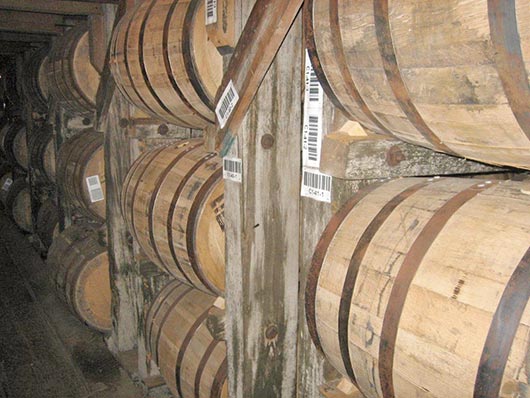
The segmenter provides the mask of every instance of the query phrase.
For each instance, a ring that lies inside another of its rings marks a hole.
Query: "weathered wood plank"
[[[300,141],[297,131],[301,130],[301,23],[297,20],[283,44],[241,126],[237,142],[230,153],[243,159],[243,184],[226,181],[225,194],[227,280],[226,285],[226,306],[228,314],[226,321],[226,333],[228,353],[229,396],[233,398],[272,397],[296,397],[296,362],[298,295],[299,249],[298,241],[299,223]],[[249,15],[252,2],[240,2],[243,16]],[[273,142],[272,146],[261,144],[264,135]]]
[[[89,4],[77,1],[59,2],[51,2],[48,0],[19,0],[15,1],[9,0],[0,0],[0,10],[6,10],[25,11],[35,13],[42,13],[64,15],[77,15],[102,14],[101,6],[97,4]]]
[[[64,23],[62,17],[58,15],[48,14],[40,14],[37,19],[34,14],[25,12],[7,10],[0,12],[0,31],[20,32],[31,33],[54,34],[60,34],[64,29],[60,26]]]
[[[304,0],[258,0],[255,5],[241,34],[220,87],[216,96],[217,103],[231,81],[239,95],[239,100],[236,104],[225,125],[218,133],[217,142],[218,147],[223,146],[221,152],[222,156],[233,142],[233,136],[239,132],[238,127],[243,121],[260,85],[280,47]]]
[[[488,173],[503,170],[497,167],[449,155],[387,137],[374,135],[362,137],[338,133],[326,135],[323,140],[322,147],[321,171],[339,178],[356,180],[361,179],[395,178],[409,176],[450,175],[461,174]]]

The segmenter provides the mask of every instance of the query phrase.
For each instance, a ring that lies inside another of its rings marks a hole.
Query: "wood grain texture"
[[[147,256],[158,266],[178,279],[208,293],[223,294],[225,281],[224,196],[224,184],[222,178],[222,167],[220,159],[213,154],[206,152],[201,138],[193,140],[180,140],[175,143],[147,151],[133,164],[126,178],[122,191],[122,211],[131,232]]]
[[[172,281],[158,294],[148,312],[146,322],[146,344],[151,357],[157,362],[161,373],[174,396],[185,398],[228,398],[227,379],[226,346],[224,342],[213,338],[206,327],[206,319],[215,301],[215,297],[210,296],[177,281]]]
[[[57,156],[57,182],[61,192],[66,198],[71,203],[84,215],[95,220],[102,221],[106,219],[106,184],[104,150],[104,137],[103,133],[96,132],[91,129],[87,129],[78,133],[72,137],[62,145]],[[100,182],[103,200],[92,200],[88,186],[88,179],[97,176]]]
[[[353,120],[357,120],[371,131],[390,134],[410,143],[488,163],[530,169],[529,142],[530,119],[527,112],[530,95],[529,70],[528,62],[530,31],[527,21],[529,16],[527,4],[514,2],[485,1],[423,2],[406,1],[397,3],[386,0],[363,0],[354,4],[337,1],[313,0],[308,3],[310,17],[306,26],[314,42],[313,61],[317,72],[337,106],[342,107]]]
[[[229,396],[234,398],[265,397],[296,397],[298,300],[299,247],[298,239],[300,226],[299,211],[300,145],[299,132],[301,128],[301,27],[300,21],[296,20],[269,70],[240,128],[238,137],[230,155],[241,158],[243,163],[242,184],[225,180],[226,254],[227,263],[226,296],[226,334],[228,357]],[[252,2],[239,2],[239,11],[244,17],[239,21],[237,30],[241,30],[251,10]],[[262,148],[260,142],[264,134],[272,134],[276,143],[269,149]]]
[[[109,332],[111,328],[111,300],[109,264],[106,248],[99,243],[97,229],[99,225],[80,224],[69,227],[57,236],[50,247],[47,259],[47,264],[50,268],[50,277],[60,297],[66,302],[77,317],[91,327],[102,332]]]
[[[117,86],[129,101],[150,115],[176,125],[187,127],[203,128],[214,122],[213,109],[213,100],[221,79],[222,71],[222,59],[215,47],[208,39],[204,22],[205,18],[204,1],[198,0],[150,0],[139,3],[137,7],[130,10],[120,21],[114,34],[111,46],[111,67]]]
[[[217,104],[228,85],[232,82],[239,96],[239,100],[235,105],[233,110],[222,129],[219,128],[216,144],[219,149],[222,145],[222,155],[229,147],[233,139],[232,135],[237,133],[262,82],[267,73],[300,9],[303,2],[302,0],[257,0],[241,33],[220,87],[217,92],[216,99]],[[216,125],[220,128],[218,119]]]
[[[529,380],[524,368],[528,354],[528,287],[517,279],[521,274],[524,281],[527,270],[529,218],[526,214],[528,183],[482,181],[474,179],[440,178],[407,178],[386,183],[353,198],[353,205],[340,218],[327,248],[314,257],[313,266],[320,269],[317,279],[310,280],[316,298],[310,306],[309,322],[316,324],[316,337],[329,360],[341,373],[350,377],[366,397],[437,397],[458,396],[465,397],[490,396],[511,397],[526,391]],[[499,333],[499,317],[503,318],[507,333]],[[486,391],[498,391],[492,395],[481,395]],[[513,308],[514,312],[506,312],[507,307]]]
[[[501,170],[500,168],[433,151],[429,149],[379,135],[374,135],[367,137],[356,137],[340,134],[329,134],[324,137],[322,144],[320,171],[338,178],[359,180],[419,176],[468,174],[493,172]]]
[[[81,23],[57,38],[49,55],[47,77],[50,93],[54,100],[74,115],[90,115],[95,109],[95,100],[100,78],[98,71],[94,68],[90,60],[88,30],[86,23]]]

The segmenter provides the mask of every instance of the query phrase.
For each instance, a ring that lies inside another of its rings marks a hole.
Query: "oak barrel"
[[[54,239],[48,253],[47,263],[51,270],[51,277],[59,295],[77,316],[90,327],[103,332],[108,332],[111,328],[111,296],[109,262],[106,248],[99,243],[96,226],[88,224],[80,224],[68,227]]]
[[[221,295],[224,290],[224,188],[221,159],[214,154],[206,152],[203,140],[195,139],[182,141],[146,152],[133,164],[124,182],[122,193],[122,211],[131,232],[145,253],[153,262],[176,278],[192,285],[204,291]]]
[[[46,112],[48,106],[47,102],[48,90],[45,69],[47,60],[48,48],[43,48],[30,53],[24,64],[22,84],[22,88],[24,95],[26,101],[32,105],[32,111]]]
[[[24,123],[20,120],[16,120],[5,125],[0,131],[0,149],[4,158],[14,165],[17,165],[24,170],[28,170],[29,159],[28,148],[26,138],[26,128]]]
[[[145,335],[148,354],[159,366],[161,374],[175,397],[188,398],[228,398],[227,387],[227,373],[226,346],[224,341],[217,340],[212,337],[206,325],[208,314],[213,305],[215,298],[177,281],[172,281],[162,290],[154,301],[147,314]]]
[[[202,128],[215,122],[214,113],[214,98],[221,81],[223,70],[222,58],[213,43],[208,40],[205,24],[205,2],[201,0],[148,0],[142,2],[123,17],[114,33],[111,45],[111,69],[118,87],[125,97],[140,109],[155,117],[180,126]]]
[[[69,201],[85,215],[103,221],[106,216],[105,185],[105,175],[103,141],[103,133],[87,130],[75,135],[61,145],[57,157],[57,164],[56,179],[61,191]]]
[[[49,248],[59,232],[59,218],[57,206],[52,199],[46,199],[41,205],[38,211],[35,230],[37,235],[45,248]]]
[[[530,386],[526,370],[530,339],[530,308],[527,304],[530,293],[530,184],[526,183],[449,178],[434,179],[408,178],[369,187],[356,195],[331,219],[316,248],[306,290],[306,314],[311,337],[335,368],[354,382],[366,397],[466,397],[524,397]]]
[[[51,183],[55,183],[55,165],[56,161],[55,154],[55,144],[51,126],[45,124],[33,138],[30,144],[30,152],[31,162],[34,168],[36,175]]]
[[[29,184],[25,180],[24,178],[16,178],[9,186],[8,191],[5,197],[5,206],[6,212],[13,220],[20,229],[26,232],[32,233],[34,232],[31,207],[31,193]]]
[[[70,29],[56,40],[50,52],[47,64],[47,81],[50,95],[66,109],[75,114],[83,115],[92,113],[95,109],[95,100],[100,79],[100,75],[91,63],[89,49],[89,38],[87,24],[83,22]]]
[[[308,0],[305,20],[309,49],[315,70],[327,93],[348,116],[373,131],[393,135],[400,139],[440,151],[488,163],[530,169],[530,84],[528,78],[530,71],[530,10],[528,2],[468,0],[440,1],[435,0],[413,1],[362,0],[353,2],[333,0]]]

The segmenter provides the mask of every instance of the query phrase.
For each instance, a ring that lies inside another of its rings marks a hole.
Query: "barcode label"
[[[232,112],[239,99],[238,94],[234,86],[232,81],[230,81],[222,95],[218,104],[215,111],[220,125],[220,129],[224,127]]]
[[[2,190],[6,192],[8,192],[10,188],[13,183],[13,180],[11,178],[7,178],[4,183],[2,187]]]
[[[233,158],[223,158],[223,178],[229,180],[241,183],[242,181],[242,174],[243,168],[241,159]]]
[[[321,146],[323,131],[322,119],[323,113],[323,91],[315,72],[311,64],[308,52],[306,50],[305,85],[304,118],[303,137],[302,147],[303,149],[303,165],[319,169],[320,163]]]
[[[217,22],[217,0],[205,0],[206,2],[206,25],[213,24]]]
[[[89,192],[90,199],[92,203],[98,202],[104,200],[104,196],[102,188],[99,177],[98,175],[94,175],[86,178],[87,187]]]
[[[318,201],[330,203],[331,201],[332,176],[327,175],[319,172],[315,170],[303,168],[303,175],[301,192],[301,196],[310,198],[314,199]]]
[[[306,83],[305,89],[306,95],[306,101],[310,107],[317,107],[322,108],[323,102],[323,91],[322,87],[314,70],[311,63],[308,51],[306,51],[305,81]]]

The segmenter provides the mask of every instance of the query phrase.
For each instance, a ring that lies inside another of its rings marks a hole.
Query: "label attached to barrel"
[[[322,122],[323,116],[323,90],[310,61],[308,52],[306,50],[305,83],[304,116],[302,149],[303,163],[304,166],[319,168],[320,164],[321,147],[323,132],[323,126]]]
[[[93,203],[97,202],[105,200],[104,199],[104,195],[98,174],[93,176],[87,177],[86,180],[88,190],[91,202]]]
[[[303,170],[303,174],[301,192],[301,196],[311,198],[322,202],[331,203],[332,176],[321,173],[317,170],[304,167]]]
[[[4,183],[2,187],[2,190],[6,192],[8,192],[10,188],[13,183],[13,180],[11,178],[7,178]]]
[[[242,170],[243,172],[242,160],[237,158],[229,158],[225,157],[223,160],[223,177],[225,180],[229,180],[240,183],[242,182]]]
[[[239,96],[235,88],[232,80],[230,80],[221,97],[217,105],[215,110],[217,117],[219,121],[220,128],[224,128],[225,125],[239,100]]]
[[[205,3],[206,21],[206,25],[215,24],[217,21],[217,0],[205,0],[206,4]]]

